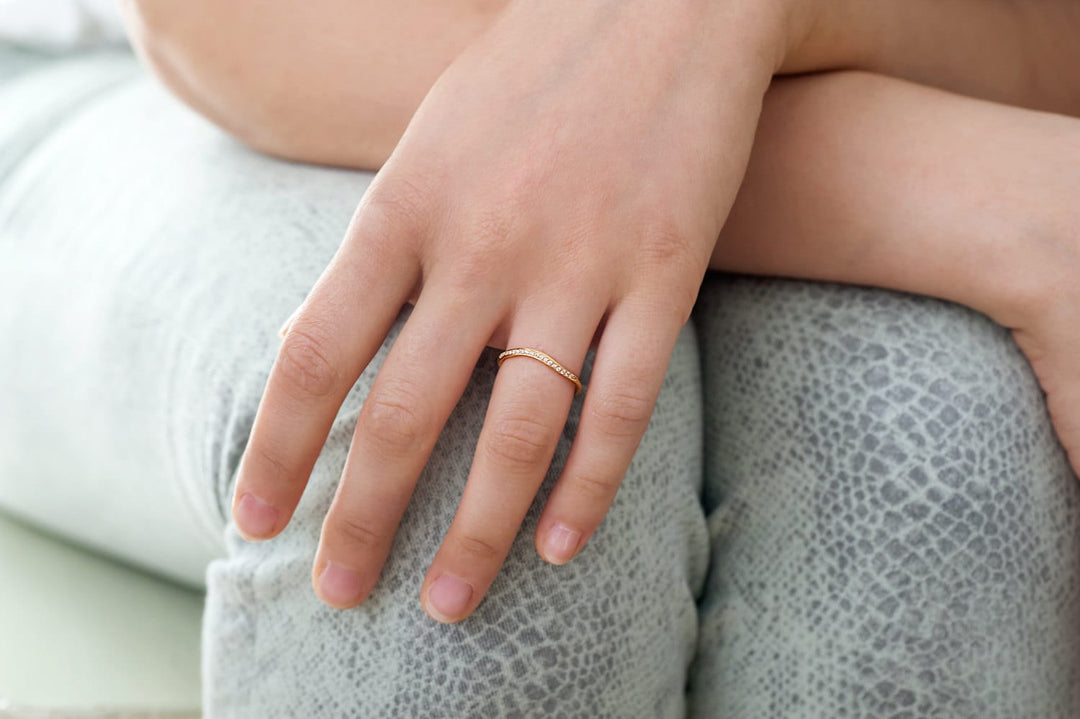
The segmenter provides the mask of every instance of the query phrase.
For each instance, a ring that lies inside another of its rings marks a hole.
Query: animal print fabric
[[[375,371],[366,371],[338,418],[297,514],[284,534],[265,544],[247,544],[230,528],[227,538],[231,557],[210,566],[207,625],[207,704],[214,717],[535,717],[683,717],[684,685],[697,640],[696,598],[701,594],[708,558],[708,535],[699,502],[702,450],[700,377],[693,332],[687,327],[672,358],[678,371],[669,373],[642,450],[636,456],[610,516],[579,558],[560,568],[545,564],[533,549],[533,533],[546,496],[568,452],[583,397],[579,397],[558,446],[556,460],[503,569],[477,613],[458,625],[443,626],[426,617],[418,602],[420,583],[458,504],[497,368],[496,350],[486,352],[424,470],[374,595],[359,607],[341,612],[322,605],[311,592],[311,564],[321,525],[342,469],[357,412]]]
[[[1053,433],[1038,386],[1007,332],[976,312],[940,301],[872,289],[772,280],[735,279],[708,283],[696,313],[704,371],[706,476],[704,502],[711,540],[710,575],[700,603],[699,652],[690,683],[694,717],[1057,718],[1077,717],[1080,620],[1077,482]]]
[[[211,570],[212,615],[207,635],[218,693],[209,697],[224,716],[325,716],[520,717],[1060,717],[1075,717],[1078,631],[1077,487],[1047,419],[1038,387],[1006,331],[974,312],[942,302],[884,291],[796,282],[711,277],[676,351],[653,421],[611,513],[582,556],[563,568],[548,567],[536,557],[531,541],[539,500],[492,593],[475,616],[455,628],[435,625],[416,604],[419,581],[454,511],[494,374],[493,352],[486,356],[427,468],[376,596],[360,608],[341,613],[319,605],[308,588],[311,556],[369,374],[362,380],[313,477],[315,490],[279,546],[246,544],[230,533],[230,557]],[[549,483],[569,448],[580,400],[564,435]],[[704,482],[696,495],[699,451],[704,451]]]
[[[355,418],[386,346],[345,401],[293,522],[281,536],[260,545],[242,542],[228,519],[235,473],[278,342],[275,332],[324,269],[372,175],[278,162],[245,150],[176,102],[128,60],[73,58],[41,72],[42,92],[28,75],[0,89],[5,121],[0,137],[0,328],[11,341],[0,344],[0,506],[84,544],[208,590],[203,633],[204,713],[210,719],[317,719],[346,717],[833,718],[1068,719],[1077,716],[1080,530],[1076,489],[1029,368],[1004,329],[960,306],[885,291],[798,282],[710,276],[675,350],[655,414],[609,516],[579,557],[562,568],[544,564],[531,546],[537,514],[572,441],[582,398],[576,400],[548,479],[497,582],[475,615],[457,626],[436,625],[419,609],[419,584],[457,505],[496,370],[496,350],[485,352],[417,487],[381,580],[369,602],[345,612],[327,608],[312,593],[310,571],[321,522],[342,468]]]

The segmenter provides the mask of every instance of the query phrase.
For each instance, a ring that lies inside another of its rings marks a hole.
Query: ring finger
[[[440,622],[454,622],[465,618],[479,604],[498,571],[547,472],[576,391],[576,385],[542,361],[528,356],[507,357],[498,373],[462,500],[451,526],[429,570],[420,597],[427,613]],[[549,309],[554,303],[543,304],[538,312],[523,307],[510,330],[508,348],[528,347],[542,351],[572,373],[579,371],[594,333],[607,307],[596,301],[595,306],[574,309],[560,316]]]

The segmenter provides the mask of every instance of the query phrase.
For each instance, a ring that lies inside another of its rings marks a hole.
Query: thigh
[[[358,409],[387,347],[359,381],[339,414],[298,514],[286,533],[264,544],[244,544],[227,521],[236,469],[279,343],[276,331],[323,271],[373,175],[284,163],[241,150],[163,94],[143,76],[114,88],[62,122],[62,131],[32,144],[5,175],[1,203],[0,324],[14,340],[0,350],[6,411],[0,417],[0,504],[75,538],[189,583],[199,583],[210,557],[225,556],[210,566],[203,639],[206,714],[211,717],[275,717],[535,715],[600,717],[679,716],[696,634],[695,596],[704,580],[708,542],[698,494],[701,475],[700,370],[693,329],[687,327],[678,344],[652,422],[609,517],[578,559],[561,568],[545,564],[531,547],[537,504],[496,585],[477,614],[458,626],[435,625],[419,608],[419,584],[457,505],[495,372],[495,351],[488,352],[434,452],[375,594],[362,607],[333,611],[314,598],[310,574],[320,524],[340,473]],[[576,427],[580,399],[560,443],[552,475],[559,470]]]
[[[713,549],[709,583],[701,607],[701,644],[693,682],[695,716],[1003,717],[1075,717],[1080,627],[1080,517],[1077,484],[1053,433],[1038,385],[1007,331],[974,312],[939,301],[886,291],[812,283],[713,277],[706,283],[697,311],[706,389],[706,505]]]
[[[496,350],[486,351],[427,463],[372,597],[357,608],[341,611],[322,605],[311,589],[311,568],[321,525],[344,464],[357,411],[389,346],[404,320],[402,316],[383,349],[348,397],[316,466],[300,506],[287,530],[269,542],[248,545],[228,526],[229,556],[210,565],[204,643],[205,708],[209,717],[417,716],[422,717],[520,716],[650,718],[683,716],[685,676],[696,646],[697,620],[695,598],[703,582],[709,544],[698,496],[701,473],[700,366],[692,327],[687,327],[680,338],[651,423],[607,519],[578,558],[561,568],[544,563],[531,542],[542,503],[569,450],[582,400],[576,400],[547,479],[502,570],[477,612],[459,625],[441,625],[426,617],[419,604],[420,584],[460,499],[496,371]]]

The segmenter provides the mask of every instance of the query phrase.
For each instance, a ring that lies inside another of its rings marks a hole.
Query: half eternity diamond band
[[[575,396],[583,391],[583,386],[578,376],[569,370],[549,355],[539,350],[525,347],[527,348],[519,348],[507,349],[498,355],[498,365],[501,366],[505,359],[519,356],[532,358],[542,363],[571,382],[575,387]]]

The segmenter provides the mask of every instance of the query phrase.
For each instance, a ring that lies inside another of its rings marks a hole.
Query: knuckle
[[[481,211],[472,218],[469,224],[470,230],[469,238],[474,254],[482,254],[497,250],[505,245],[506,239],[513,234],[515,226],[515,217],[522,217],[521,210],[515,209],[513,202],[504,202],[491,208]]]
[[[551,430],[536,420],[525,417],[508,417],[497,420],[493,425],[486,444],[488,453],[502,464],[519,467],[537,465],[547,460],[553,441]]]
[[[690,283],[683,286],[676,285],[673,295],[673,302],[671,310],[676,319],[676,321],[680,327],[688,323],[691,319],[694,307],[697,301],[700,289],[700,282],[696,284]]]
[[[391,180],[385,180],[374,185],[369,189],[357,213],[374,231],[378,236],[422,231],[426,225],[431,212],[432,202],[432,193],[425,185],[414,179],[399,176]]]
[[[492,271],[499,263],[493,255],[474,250],[465,250],[454,262],[448,289],[455,301],[476,296],[479,288],[490,288],[497,281],[499,273]]]
[[[290,327],[281,347],[278,365],[281,376],[294,395],[303,396],[323,397],[331,393],[337,385],[338,374],[331,360],[327,342],[309,329],[298,325],[300,321],[296,320]]]
[[[709,251],[706,243],[696,241],[695,234],[679,227],[675,222],[668,220],[647,221],[639,233],[637,262],[643,276],[663,278],[660,286],[668,286],[672,284],[686,284],[685,278],[694,277],[703,276],[709,260]]]
[[[455,549],[468,560],[481,563],[490,563],[499,560],[504,553],[492,542],[481,537],[466,534],[459,536],[455,541]]]
[[[452,258],[448,258],[452,268],[451,283],[453,288],[468,296],[474,296],[478,287],[489,287],[500,280],[499,268],[506,268],[513,264],[514,243],[509,241],[514,235],[514,221],[509,213],[500,207],[484,211],[465,221],[461,241],[454,244]]]
[[[670,282],[653,282],[637,289],[633,298],[636,310],[640,313],[641,318],[657,326],[681,328],[690,320],[699,294],[700,282],[687,281],[689,274],[681,277],[673,277]]]
[[[606,391],[594,394],[589,412],[594,419],[598,430],[609,437],[620,439],[638,439],[643,434],[652,414],[654,403],[651,399],[640,394],[626,391],[610,389]]]
[[[396,456],[420,452],[425,448],[429,424],[423,407],[411,393],[394,391],[384,392],[365,401],[361,417],[361,430],[383,451]]]
[[[685,324],[689,319],[698,295],[699,288],[709,261],[707,243],[697,243],[694,234],[678,228],[675,223],[668,221],[647,223],[640,235],[637,260],[638,287],[646,292],[658,315]]]
[[[347,516],[334,518],[330,526],[332,534],[337,541],[341,545],[351,550],[360,549],[380,549],[384,541],[382,535],[370,524],[355,518]]]
[[[527,209],[536,207],[536,199],[548,184],[557,164],[551,156],[541,152],[530,152],[515,157],[493,173],[483,192],[487,199],[483,206],[490,208],[496,217],[510,219],[528,216]]]
[[[580,495],[589,503],[609,503],[617,492],[621,483],[621,477],[615,477],[598,473],[589,472],[574,476],[572,486],[576,493]]]
[[[689,234],[677,228],[672,222],[653,222],[646,226],[641,235],[640,246],[644,261],[663,265],[674,263],[682,264],[690,262],[697,254]]]
[[[270,475],[277,480],[287,480],[292,478],[292,471],[289,465],[282,457],[262,443],[249,444],[248,450],[252,455],[261,474]]]

